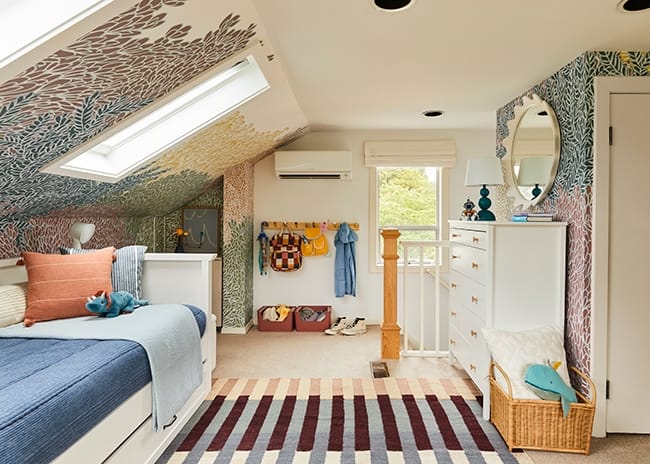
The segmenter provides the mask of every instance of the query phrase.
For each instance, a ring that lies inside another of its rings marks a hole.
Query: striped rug
[[[206,401],[161,457],[157,464],[260,463],[404,463],[488,464],[529,462],[524,454],[511,454],[491,423],[483,420],[475,386],[465,379],[407,379],[385,378],[375,379],[217,379]]]

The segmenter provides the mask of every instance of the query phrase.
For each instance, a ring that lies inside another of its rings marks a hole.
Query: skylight
[[[2,28],[0,28],[0,67],[12,61],[53,37],[111,2],[113,0],[69,0],[63,1],[41,0],[6,0],[0,2],[0,16],[2,20]]]
[[[84,145],[83,152],[75,151],[46,166],[41,170],[51,173],[108,182],[116,182],[180,142],[266,90],[270,87],[263,73],[252,56],[250,55],[231,67],[217,74],[213,72],[188,86],[184,91],[178,92],[167,102],[139,117],[137,113],[121,124],[126,126],[118,131],[111,130],[109,136],[90,146]]]

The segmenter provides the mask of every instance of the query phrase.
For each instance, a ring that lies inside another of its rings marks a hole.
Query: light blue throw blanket
[[[29,328],[18,324],[0,330],[0,337],[78,339],[98,339],[103,340],[118,339],[135,341],[145,349],[150,363],[152,382],[152,409],[153,427],[156,432],[170,422],[194,391],[202,383],[202,369],[199,328],[190,309],[181,304],[158,304],[138,308],[131,314],[126,314],[113,318],[90,316],[44,322],[38,322]]]

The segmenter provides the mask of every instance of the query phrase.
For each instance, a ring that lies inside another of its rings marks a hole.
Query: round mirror
[[[508,122],[509,134],[503,142],[506,149],[505,163],[508,180],[510,186],[509,193],[515,200],[515,208],[519,205],[524,209],[540,202],[546,195],[551,187],[557,171],[560,149],[560,132],[556,116],[551,106],[534,93],[529,97],[523,97],[522,104],[514,107],[515,117]]]

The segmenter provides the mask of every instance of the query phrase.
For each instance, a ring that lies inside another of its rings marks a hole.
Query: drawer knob
[[[480,241],[479,237],[473,236],[472,241],[474,243],[478,243]]]
[[[459,238],[460,236],[460,234],[456,233],[452,233],[451,237],[454,238]]]
[[[450,285],[451,288],[453,289],[457,288],[457,284],[452,282]]]
[[[460,256],[456,255],[452,255],[451,258],[452,260],[459,259],[460,259]]]
[[[473,364],[470,364],[469,366],[470,370],[475,371],[477,370],[477,366]]]
[[[475,304],[479,303],[478,302],[478,298],[474,296],[471,296],[471,302]]]
[[[450,339],[449,341],[450,345],[455,345],[456,343],[455,339],[451,338]]]
[[[452,317],[456,317],[457,316],[457,312],[455,311],[451,311],[450,314]]]
[[[473,337],[477,337],[478,334],[477,331],[473,330],[470,330],[470,335]]]
[[[471,266],[473,270],[474,269],[478,269],[479,268],[479,264],[476,262],[472,262]]]

